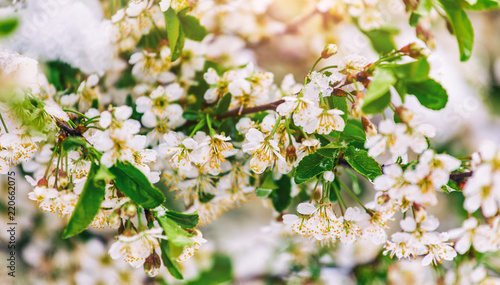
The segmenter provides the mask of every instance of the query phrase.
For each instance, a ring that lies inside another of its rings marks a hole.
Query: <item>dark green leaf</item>
[[[93,163],[92,163],[89,174],[74,210],[68,223],[63,233],[62,238],[68,238],[77,234],[88,228],[94,219],[98,212],[101,204],[104,199],[106,183],[104,179],[96,179],[101,168],[105,167],[101,165],[100,167]]]
[[[362,109],[363,113],[379,113],[383,111],[390,103],[391,97],[390,91],[390,87],[397,81],[392,71],[386,68],[377,68],[375,71],[374,76],[365,94]]]
[[[336,178],[332,183],[331,181],[330,187],[329,200],[332,202],[336,202],[338,199],[337,193],[340,193],[341,191],[341,187],[338,178]]]
[[[230,281],[233,279],[233,271],[231,263],[231,259],[229,257],[218,254],[213,259],[213,264],[211,268],[204,271],[199,275],[198,279],[188,282],[187,285],[209,285],[232,284],[236,284]]]
[[[329,138],[325,136],[320,134],[314,133],[316,134],[314,134],[316,138],[320,141],[320,145],[322,146],[326,146],[327,145],[331,142]]]
[[[192,110],[187,110],[183,112],[182,117],[187,120],[197,120],[199,118],[200,114],[200,112]]]
[[[345,147],[341,144],[337,142],[332,142],[327,145],[316,150],[316,153],[328,158],[335,158],[339,157],[344,148]]]
[[[326,171],[331,171],[333,167],[334,163],[334,159],[320,155],[319,153],[313,153],[304,157],[299,163],[296,169],[294,176],[295,183],[298,184],[305,182],[319,174],[320,174]]]
[[[214,197],[215,199],[215,195],[211,194],[206,192],[200,191],[199,196],[199,201],[202,203],[207,203],[213,199]]]
[[[0,37],[5,37],[13,33],[19,24],[19,22],[18,18],[13,17],[9,17],[9,18],[0,19]]]
[[[349,113],[349,111],[346,97],[328,96],[330,97],[327,97],[329,101],[332,101],[329,103],[332,108],[338,109],[344,112],[344,114],[340,116],[344,119],[344,122],[346,120]]]
[[[227,112],[229,108],[231,101],[232,96],[231,93],[228,93],[224,95],[220,100],[215,111],[215,114],[223,114]]]
[[[167,210],[166,213],[167,218],[171,219],[172,220],[182,227],[187,229],[194,228],[198,224],[199,218],[198,214],[197,213],[187,214],[174,211],[170,210]]]
[[[185,16],[178,17],[182,25],[182,28],[185,34],[186,38],[188,38],[195,41],[201,41],[206,36],[207,32],[207,30],[202,26],[197,18],[193,16],[189,15],[185,15]]]
[[[461,57],[460,58],[461,61],[466,61],[471,57],[474,40],[474,33],[472,25],[467,15],[460,5],[459,1],[455,0],[438,0],[441,4],[447,15],[458,43]]]
[[[175,258],[171,258],[170,255],[170,245],[168,241],[168,240],[161,239],[160,241],[161,255],[163,262],[163,263],[173,277],[180,280],[183,280],[183,276],[179,268],[178,262]]]
[[[172,56],[172,61],[176,61],[173,58],[174,53],[179,39],[179,34],[181,30],[180,26],[180,22],[175,10],[171,7],[170,6],[168,10],[164,12],[164,16],[165,20],[167,35]]]
[[[353,119],[348,119],[345,126],[344,130],[341,135],[341,139],[348,142],[349,143],[353,143],[353,141],[360,141],[362,146],[366,140],[366,136],[363,125],[362,124],[359,120]]]
[[[109,170],[118,179],[115,179],[115,184],[119,190],[131,199],[131,200],[147,209],[155,208],[163,203],[165,199],[164,195],[160,190],[153,186],[145,175],[137,168],[128,162],[117,161]]]
[[[349,164],[355,171],[372,180],[381,175],[382,171],[379,163],[375,161],[372,157],[368,156],[368,154],[365,150],[359,149],[349,146],[345,153],[345,159]]]
[[[79,149],[82,146],[86,147],[87,146],[87,142],[84,139],[75,137],[70,137],[63,141],[62,146],[63,150],[67,151]]]
[[[282,175],[281,179],[276,182],[279,187],[274,191],[273,191],[269,197],[271,198],[274,207],[277,212],[282,212],[287,209],[287,208],[290,204],[291,200],[291,181],[289,177],[285,175]]]
[[[407,93],[410,94],[415,95],[420,103],[425,107],[433,110],[437,110],[441,109],[445,107],[448,100],[448,96],[446,90],[437,82],[431,79],[422,82],[416,83],[411,83],[407,84]]]

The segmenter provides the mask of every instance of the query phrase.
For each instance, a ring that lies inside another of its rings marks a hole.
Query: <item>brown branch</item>
[[[277,106],[285,102],[285,101],[286,100],[282,99],[266,104],[257,106],[244,109],[239,108],[239,107],[229,111],[226,113],[215,117],[218,120],[230,117],[236,117],[241,116],[247,114],[259,112],[269,110],[276,110]]]

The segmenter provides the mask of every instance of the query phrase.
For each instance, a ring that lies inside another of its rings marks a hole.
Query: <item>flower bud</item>
[[[146,274],[150,277],[155,277],[159,273],[161,265],[161,261],[159,255],[155,252],[153,252],[150,256],[146,258],[144,265],[144,270]]]
[[[413,206],[415,214],[415,221],[418,223],[420,223],[425,220],[427,216],[427,212],[425,208],[421,205],[416,203],[414,203]]]
[[[396,115],[398,116],[401,121],[408,124],[412,121],[413,117],[413,112],[406,108],[402,106],[398,106],[395,110]]]
[[[40,187],[47,187],[48,185],[48,180],[44,177],[43,177],[37,182],[37,186]]]
[[[321,53],[321,57],[324,59],[326,59],[334,55],[338,52],[338,49],[336,45],[334,44],[329,44],[325,46],[325,47]]]
[[[414,42],[400,49],[400,51],[413,58],[418,58],[422,56],[427,57],[431,54],[431,52],[423,43],[419,42]]]
[[[115,228],[120,226],[121,224],[121,218],[119,212],[120,211],[113,211],[112,213],[107,216],[107,222],[110,227]]]
[[[129,217],[130,218],[135,217],[135,216],[137,213],[137,207],[133,203],[129,203],[125,206],[124,210],[125,215]]]
[[[362,124],[366,133],[367,137],[372,137],[378,134],[376,126],[366,117],[364,115],[362,118]]]
[[[62,170],[59,170],[58,173],[58,181],[60,186],[65,189],[69,184],[69,180],[68,176],[66,172]]]
[[[297,158],[296,149],[293,144],[290,144],[286,149],[286,161],[289,163],[293,163],[295,162]]]
[[[330,182],[334,181],[335,178],[335,174],[331,171],[326,171],[325,173],[324,171],[323,178],[326,180],[324,181]]]

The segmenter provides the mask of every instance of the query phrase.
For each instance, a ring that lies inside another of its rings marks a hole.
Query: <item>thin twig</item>
[[[282,99],[266,104],[257,106],[244,109],[241,110],[239,107],[229,111],[227,113],[220,115],[215,118],[219,120],[230,117],[236,117],[241,116],[247,114],[254,113],[262,111],[271,110],[276,110],[277,107],[281,104],[285,102],[285,101],[286,100]]]

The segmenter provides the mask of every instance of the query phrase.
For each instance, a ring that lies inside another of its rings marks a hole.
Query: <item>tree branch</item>
[[[247,114],[254,113],[262,111],[271,110],[276,110],[277,107],[281,104],[285,102],[285,101],[286,100],[282,99],[266,104],[257,106],[244,109],[238,108],[231,110],[224,114],[215,117],[219,120],[230,117],[236,117],[241,116]]]

